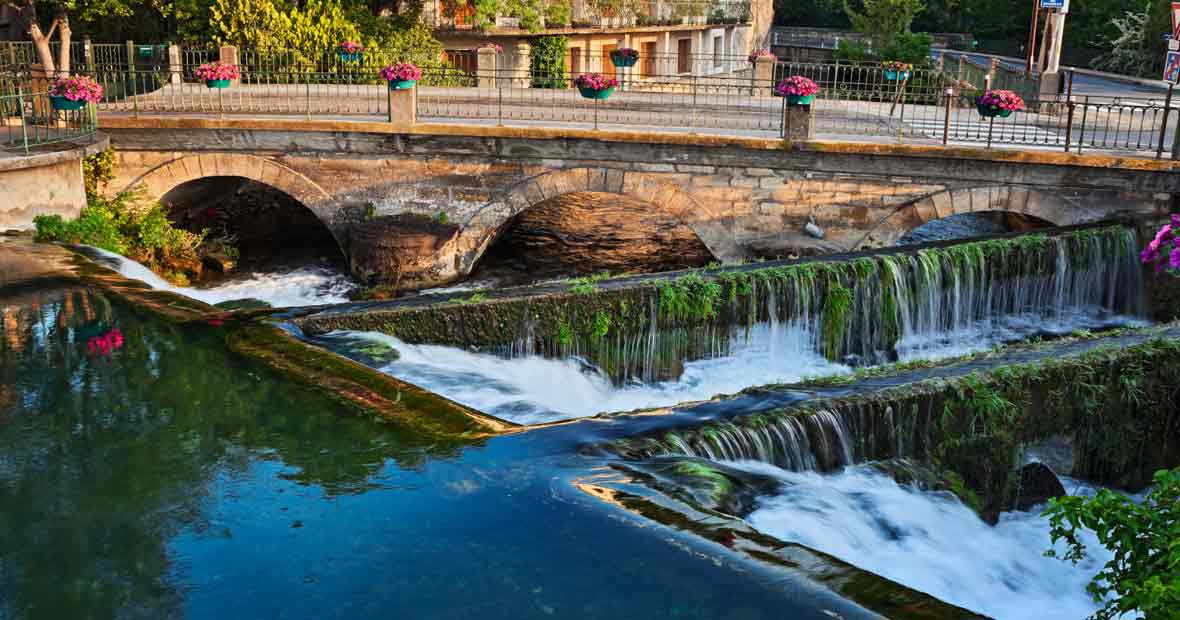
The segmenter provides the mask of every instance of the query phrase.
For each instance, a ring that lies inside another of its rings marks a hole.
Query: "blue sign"
[[[1043,9],[1060,9],[1064,8],[1066,4],[1066,0],[1040,0],[1040,7]]]
[[[1180,82],[1180,51],[1167,51],[1163,75],[1163,80],[1169,82],[1176,83]]]

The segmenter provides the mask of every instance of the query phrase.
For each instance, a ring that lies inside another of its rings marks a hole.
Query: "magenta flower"
[[[234,80],[240,79],[240,72],[237,65],[217,62],[201,64],[193,73],[196,80],[207,81]]]
[[[1144,264],[1151,264],[1157,274],[1166,270],[1173,275],[1180,276],[1180,239],[1177,235],[1177,231],[1180,231],[1180,214],[1171,214],[1170,223],[1163,225],[1155,236],[1140,253],[1140,261]],[[1166,247],[1171,246],[1171,250],[1161,251],[1161,247]]]
[[[94,355],[108,356],[123,346],[123,336],[119,328],[115,328],[102,335],[90,338],[87,343],[88,353]]]
[[[748,57],[748,61],[752,63],[756,62],[760,58],[769,58],[777,61],[777,58],[770,49],[764,48],[751,53]]]
[[[421,79],[423,71],[414,64],[410,62],[404,63],[397,63],[386,67],[380,70],[379,75],[383,80],[390,81],[417,81]]]
[[[71,76],[73,77],[58,78],[53,81],[49,90],[49,95],[63,97],[68,100],[75,101],[84,101],[90,103],[98,103],[102,99],[104,90],[102,86],[90,78],[83,76]]]
[[[1001,110],[1014,112],[1024,110],[1025,104],[1022,98],[1011,90],[988,90],[977,99],[977,105],[983,106],[996,110]]]
[[[365,47],[360,43],[347,40],[340,43],[340,50],[345,53],[352,54],[361,53],[365,51]]]
[[[578,88],[599,92],[618,86],[619,82],[613,78],[606,78],[605,76],[595,73],[586,73],[575,78],[574,83]]]
[[[820,89],[816,83],[807,77],[796,75],[785,78],[776,86],[775,91],[779,96],[791,96],[802,97],[811,96],[819,93]]]

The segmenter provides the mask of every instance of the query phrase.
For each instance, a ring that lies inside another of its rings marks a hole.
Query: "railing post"
[[[751,95],[754,97],[766,97],[771,96],[769,92],[764,90],[765,85],[772,83],[774,78],[775,59],[768,57],[756,57],[754,64],[754,87]]]
[[[495,87],[497,75],[497,65],[498,55],[495,49],[488,47],[482,47],[477,50],[476,56],[477,64],[477,87],[480,89],[490,89]]]
[[[1067,120],[1065,142],[1064,150],[1067,154],[1070,150],[1072,145],[1072,134],[1074,121],[1074,117],[1076,105],[1072,95],[1068,97],[1066,104],[1067,106]]]
[[[24,152],[27,157],[29,153],[28,132],[27,125],[28,122],[25,113],[23,93],[23,88],[18,88],[17,94],[18,96],[18,104],[20,112],[21,121],[22,141]]]
[[[87,69],[92,75],[95,71],[95,65],[92,41],[89,35],[84,35],[82,42],[84,63]]]
[[[1078,143],[1077,152],[1080,156],[1082,152],[1085,136],[1086,123],[1088,115],[1089,105],[1089,97],[1088,95],[1083,98],[1083,112]]]
[[[1158,159],[1162,158],[1167,132],[1168,122],[1175,83],[1169,82],[1165,100],[1163,119],[1161,124],[1159,138],[1157,147],[1156,158]]]
[[[181,51],[179,46],[174,43],[170,43],[167,49],[169,69],[169,82],[174,85],[178,85],[182,83],[182,72],[183,72]]]
[[[18,65],[17,52],[17,47],[15,41],[10,41],[7,43],[8,51],[8,55],[10,64],[14,67]]]
[[[945,96],[946,108],[944,116],[943,138],[942,143],[945,146],[949,144],[949,133],[951,117],[951,109],[954,92],[953,88],[947,88],[945,91]]]
[[[219,47],[219,61],[223,64],[231,64],[235,66],[239,64],[239,55],[237,46],[227,45]],[[235,86],[237,86],[240,80],[234,80],[230,83]]]
[[[417,85],[407,89],[388,89],[389,120],[390,124],[400,128],[409,128],[417,123]]]

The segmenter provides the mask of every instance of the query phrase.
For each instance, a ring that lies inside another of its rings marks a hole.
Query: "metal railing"
[[[618,126],[669,131],[707,132],[770,137],[783,135],[784,101],[773,95],[773,86],[786,75],[804,75],[816,81],[822,90],[810,110],[814,136],[821,139],[930,144],[958,144],[1045,149],[1122,151],[1159,156],[1175,154],[1180,118],[1160,100],[1098,97],[1038,99],[1026,96],[1027,109],[1005,118],[984,119],[974,105],[982,86],[1002,87],[1000,72],[965,74],[971,63],[947,63],[941,68],[916,68],[893,80],[877,64],[776,62],[772,67],[757,67],[744,56],[720,54],[644,54],[631,68],[617,68],[601,53],[567,56],[548,68],[534,67],[532,57],[458,50],[424,68],[415,93],[421,120],[506,125]],[[93,61],[85,72],[104,85],[107,94],[98,109],[108,114],[225,116],[238,115],[377,120],[389,117],[389,96],[378,69],[399,59],[395,55],[371,49],[361,59],[347,59],[333,51],[313,57],[291,50],[237,49],[241,78],[228,89],[210,89],[192,77],[197,65],[219,58],[217,50],[185,48],[152,53],[150,59]],[[571,81],[582,72],[600,72],[616,76],[622,83],[608,100],[584,99]],[[0,78],[26,84],[27,70],[9,70]]]
[[[87,105],[78,110],[55,110],[47,92],[37,92],[0,95],[0,149],[27,155],[41,147],[79,139],[93,135],[97,130],[97,117],[94,105]]]

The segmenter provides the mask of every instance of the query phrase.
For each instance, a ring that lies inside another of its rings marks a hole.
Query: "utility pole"
[[[1028,40],[1026,48],[1026,78],[1031,77],[1032,67],[1036,57],[1035,54],[1037,38],[1036,34],[1040,9],[1040,0],[1032,0],[1033,5],[1032,10],[1030,28]]]

